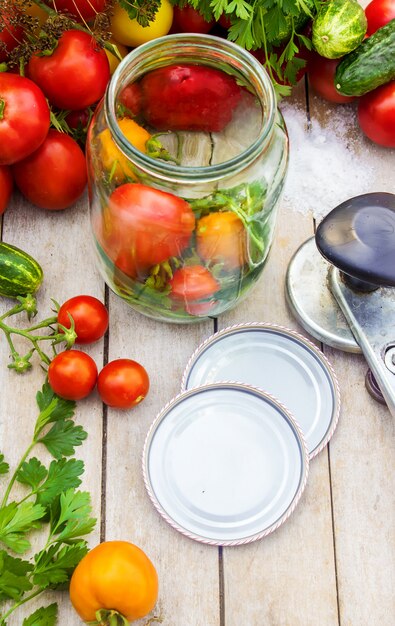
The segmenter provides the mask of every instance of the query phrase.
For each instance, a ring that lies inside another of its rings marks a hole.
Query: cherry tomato
[[[42,144],[46,137],[50,126],[50,111],[44,95],[40,88],[29,79],[13,73],[1,72],[0,80],[0,164],[12,164],[23,159],[32,153]]]
[[[89,21],[95,17],[98,13],[105,11],[107,0],[53,0],[47,3],[60,13],[66,13],[71,15],[79,22]]]
[[[126,181],[126,177],[136,178],[129,160],[118,148],[112,138],[109,129],[105,128],[99,135],[100,147],[100,159],[104,169],[108,172],[112,172],[112,179],[118,183]],[[125,117],[118,121],[119,126],[123,134],[134,147],[143,152],[146,152],[146,143],[151,137],[150,133],[143,127],[139,125],[132,119]]]
[[[179,32],[200,33],[205,34],[209,32],[215,24],[214,19],[208,22],[198,10],[189,5],[182,7],[174,6],[173,11],[174,11],[172,29],[173,32]]]
[[[392,81],[364,95],[359,99],[358,106],[358,120],[360,127],[369,139],[382,146],[391,148],[395,148],[395,81]]]
[[[133,544],[125,541],[108,541],[99,544],[91,550],[81,560],[74,571],[70,583],[70,596],[71,602],[81,619],[85,622],[93,623],[101,612],[100,623],[110,623],[107,618],[110,611],[118,613],[119,619],[112,612],[111,623],[128,623],[146,616],[155,606],[158,594],[158,577],[155,567],[148,557],[140,548]]]
[[[189,244],[195,224],[195,217],[189,204],[178,196],[137,183],[125,183],[115,189],[111,195],[103,217],[102,232],[98,233],[99,239],[105,251],[121,270],[133,277],[140,273],[145,274],[149,267],[162,262],[173,256],[178,256]]]
[[[13,170],[16,184],[24,196],[33,204],[43,209],[52,210],[59,210],[67,208],[76,202],[84,191],[87,181],[87,171],[84,153],[76,141],[68,135],[53,129],[50,129],[44,143],[30,156],[14,165]]]
[[[94,342],[100,339],[105,333],[108,327],[109,321],[109,317],[107,309],[101,301],[94,297],[89,295],[80,295],[72,298],[63,303],[58,311],[57,322],[67,328],[71,328],[70,314],[74,322],[74,328],[77,335],[76,344],[86,344]]]
[[[169,0],[161,0],[159,8],[155,15],[154,19],[147,26],[143,26],[138,23],[137,19],[130,19],[128,12],[117,3],[114,5],[111,20],[111,31],[115,39],[126,46],[135,47],[159,37],[166,35],[170,30],[173,19],[173,7]]]
[[[2,215],[6,209],[12,194],[14,184],[11,169],[9,166],[4,165],[0,165],[0,215]]]
[[[99,374],[97,384],[97,389],[103,403],[109,406],[124,409],[133,407],[142,401],[148,393],[150,384],[148,374],[144,367],[139,363],[130,359],[117,359],[106,364]]]
[[[51,54],[40,56],[36,54],[31,57],[28,64],[28,73],[32,80],[40,86],[50,103],[61,109],[69,110],[78,110],[83,109],[97,102],[103,96],[110,77],[109,63],[105,52],[88,33],[76,30],[68,30],[63,33],[59,39],[57,45]]]
[[[94,360],[87,354],[81,351],[75,350],[66,350],[57,354],[48,367],[48,380],[51,387],[56,394],[65,399],[72,400],[79,400],[88,396],[93,390],[96,384],[98,374],[97,367]]]
[[[365,14],[368,22],[367,33],[368,36],[372,35],[377,30],[393,19],[395,19],[395,0],[373,0],[365,7]]]
[[[337,92],[335,87],[334,80],[337,65],[340,61],[340,59],[329,59],[322,57],[316,53],[311,53],[308,65],[308,76],[309,84],[318,95],[327,101],[340,104],[352,102],[355,98],[342,95]]]
[[[200,265],[186,266],[175,271],[173,277],[170,281],[171,295],[176,301],[184,304],[186,311],[192,315],[206,315],[216,302],[211,298],[219,289],[219,284],[208,269]],[[205,302],[198,302],[201,300],[205,300]]]
[[[125,114],[128,114],[132,116],[136,116],[140,113],[142,105],[142,94],[140,84],[135,82],[134,83],[130,83],[123,88],[119,96],[119,102],[125,109]]]
[[[197,252],[202,259],[207,262],[222,263],[226,269],[232,269],[243,266],[246,261],[246,232],[243,224],[236,214],[230,211],[220,212],[212,213],[199,219],[197,224],[196,233]]]

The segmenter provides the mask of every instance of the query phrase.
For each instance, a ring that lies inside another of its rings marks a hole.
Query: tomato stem
[[[5,101],[4,99],[0,99],[0,119],[1,121],[4,117],[5,105]]]
[[[92,626],[129,626],[129,621],[126,617],[115,610],[101,609],[96,612],[96,620],[92,622],[87,622]]]

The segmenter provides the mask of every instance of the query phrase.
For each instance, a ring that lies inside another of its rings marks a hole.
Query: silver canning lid
[[[309,465],[309,457],[302,433],[296,421],[276,399],[258,389],[240,383],[224,382],[219,384],[207,385],[180,394],[164,407],[148,431],[143,454],[143,476],[148,493],[157,510],[172,527],[192,539],[211,545],[240,545],[260,539],[272,532],[287,520],[295,508],[306,485]]]
[[[259,323],[251,323],[232,326],[214,334],[199,346],[190,359],[184,372],[182,380],[182,390],[194,388],[207,384],[227,380],[236,380],[259,388],[279,399],[287,408],[295,418],[303,431],[310,457],[311,458],[320,452],[332,437],[338,421],[340,409],[340,393],[336,376],[328,360],[316,346],[300,334],[281,326]]]

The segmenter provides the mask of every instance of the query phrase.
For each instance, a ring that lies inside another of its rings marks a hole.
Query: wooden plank
[[[125,303],[112,295],[110,299],[110,309],[109,360],[122,357],[135,359],[144,365],[151,378],[150,392],[142,404],[129,411],[108,410],[107,443],[106,517],[106,539],[124,539],[137,544],[148,554],[157,568],[160,584],[159,602],[155,614],[161,613],[165,624],[183,624],[192,623],[196,626],[217,626],[219,622],[219,594],[218,555],[216,547],[206,547],[182,536],[164,522],[152,505],[146,493],[142,478],[141,459],[146,434],[152,421],[163,406],[180,391],[182,373],[189,357],[197,346],[214,329],[211,322],[189,326],[179,326],[156,322],[135,312]],[[145,624],[143,619],[135,624]]]
[[[283,626],[305,626],[307,615],[314,616],[314,624],[337,624],[337,609],[328,460],[327,451],[323,452],[311,461],[307,487],[296,510],[285,525],[263,540],[241,548],[224,550],[225,612],[227,626],[235,626],[240,623],[239,602],[243,597],[243,620],[245,624]],[[286,193],[287,201],[280,201],[279,213],[276,236],[267,266],[255,290],[241,306],[219,320],[220,327],[235,323],[253,321],[280,324],[297,330],[306,336],[287,310],[284,297],[285,274],[291,257],[298,247],[313,234],[313,222],[311,216],[299,212],[292,193]],[[301,83],[288,103],[303,111],[305,86]],[[294,158],[294,147],[291,135],[290,158]]]
[[[52,298],[61,303],[71,296],[88,293],[103,300],[104,292],[103,284],[96,271],[90,253],[89,223],[86,198],[82,199],[75,207],[61,212],[52,212],[36,209],[23,200],[16,192],[3,220],[3,240],[18,246],[35,257],[44,269],[44,281],[38,293],[38,303],[39,313],[36,320],[51,316]],[[1,379],[0,408],[0,446],[13,470],[31,440],[33,427],[38,414],[34,396],[44,383],[45,377],[36,360],[32,370],[21,376],[6,368],[9,352],[3,336],[0,341]],[[95,545],[99,540],[101,497],[102,406],[95,395],[78,403],[75,416],[77,424],[81,424],[88,433],[88,438],[74,455],[85,462],[85,471],[80,489],[91,493],[94,515],[99,518],[96,529],[89,538],[90,544]],[[23,616],[30,614],[37,607],[48,604],[56,599],[59,604],[59,624],[78,625],[80,621],[70,604],[67,591],[55,594],[50,593],[29,603],[27,607],[17,611],[8,621],[9,626],[20,626]],[[94,358],[99,368],[103,360],[103,342],[82,348]],[[4,312],[13,301],[0,298],[0,311]],[[40,450],[34,450],[35,455],[49,460],[49,456]]]
[[[325,347],[325,352],[333,363],[339,377],[343,402],[342,416],[335,438],[330,446],[330,457],[337,570],[339,593],[340,621],[342,626],[369,623],[389,625],[393,623],[395,607],[393,590],[395,585],[395,510],[394,491],[395,485],[394,424],[388,410],[371,399],[364,385],[364,379],[367,367],[363,358],[356,355],[347,355]],[[355,169],[357,175],[359,162],[370,173],[362,188],[356,184],[353,195],[373,191],[383,191],[395,193],[395,151],[383,148],[370,142],[358,128],[355,105],[346,105],[344,115],[349,117],[348,144],[354,155]],[[320,102],[315,96],[310,99],[310,108],[312,119],[329,128],[334,115],[338,116],[342,108]]]

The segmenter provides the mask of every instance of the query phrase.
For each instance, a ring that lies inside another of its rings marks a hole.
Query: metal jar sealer
[[[292,312],[304,328],[314,337],[328,345],[341,350],[357,353],[362,352],[370,368],[365,380],[369,393],[378,400],[386,403],[392,415],[395,415],[395,195],[390,193],[369,193],[352,198],[333,209],[318,226],[315,237],[308,240],[296,251],[289,265],[286,278],[286,298]]]

